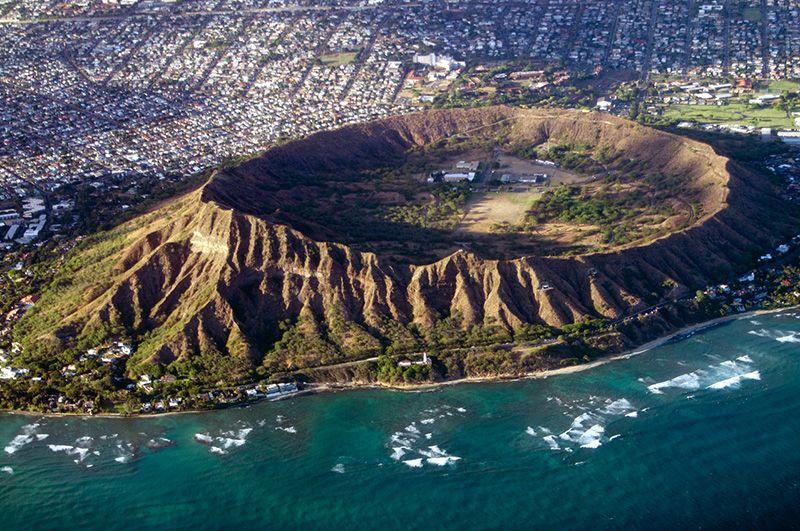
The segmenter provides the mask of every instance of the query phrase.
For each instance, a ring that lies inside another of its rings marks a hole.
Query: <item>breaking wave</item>
[[[648,390],[654,394],[663,394],[665,389],[675,388],[693,391],[703,388],[714,390],[736,387],[744,380],[760,380],[760,372],[753,369],[753,359],[745,355],[732,360],[724,361],[716,365],[712,365],[705,369],[700,369],[677,376],[672,379],[649,385]]]

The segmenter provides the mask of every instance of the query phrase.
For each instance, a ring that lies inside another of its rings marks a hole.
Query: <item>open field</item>
[[[684,121],[694,121],[700,123],[748,125],[759,127],[790,128],[794,125],[782,110],[769,107],[754,109],[749,108],[747,104],[730,104],[725,106],[676,105],[672,106],[665,111],[664,117]]]
[[[340,53],[321,55],[320,60],[324,65],[333,67],[346,65],[352,63],[358,55],[359,51],[352,51],[350,52],[340,52]]]
[[[466,207],[467,212],[464,218],[456,230],[456,234],[488,234],[492,232],[492,227],[497,224],[504,224],[515,225],[523,221],[532,204],[541,196],[541,192],[537,191],[527,192],[490,192],[473,195]]]
[[[742,14],[744,19],[753,22],[761,22],[762,18],[761,9],[758,7],[750,7],[743,10]]]
[[[796,81],[788,80],[773,80],[769,82],[768,89],[762,92],[776,93],[780,93],[784,91],[795,92],[800,91],[800,82]]]

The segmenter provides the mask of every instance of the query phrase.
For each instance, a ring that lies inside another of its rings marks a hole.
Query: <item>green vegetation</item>
[[[787,79],[783,79],[781,80],[770,80],[767,85],[765,90],[762,92],[769,93],[800,92],[800,82]]]
[[[762,15],[760,7],[746,7],[742,12],[742,17],[746,20],[753,22],[761,22],[762,19]]]
[[[705,105],[672,105],[664,112],[664,118],[679,121],[691,121],[701,123],[749,125],[757,127],[788,128],[793,127],[793,121],[787,117],[785,112],[779,108],[770,106],[764,107],[756,107],[743,103],[733,103],[720,106]]]
[[[595,148],[587,145],[565,144],[555,144],[546,149],[527,145],[520,145],[512,147],[512,153],[522,158],[550,160],[567,170],[586,175],[602,172],[605,164],[611,161],[615,156],[606,145]]]
[[[644,237],[652,237],[658,235],[663,229],[658,226],[659,222],[677,214],[668,201],[674,192],[674,187],[679,184],[674,178],[669,178],[660,174],[650,174],[639,180],[647,186],[628,188],[617,186],[612,182],[602,185],[595,192],[576,186],[562,186],[546,191],[538,201],[533,204],[528,216],[527,226],[533,227],[537,224],[555,221],[598,226],[604,231],[602,241],[606,244],[624,245]],[[643,225],[640,221],[644,216],[652,220],[652,225]]]
[[[68,257],[48,285],[42,289],[40,302],[31,309],[17,325],[14,330],[14,339],[22,345],[27,356],[37,359],[44,358],[51,353],[54,347],[57,351],[64,347],[54,334],[65,321],[74,320],[75,301],[88,300],[100,294],[113,283],[112,271],[116,263],[116,256],[128,243],[126,236],[134,227],[125,226],[115,231],[100,233],[84,240]],[[78,344],[88,343],[107,333],[90,326],[78,333]],[[86,291],[87,286],[92,286],[90,292]]]
[[[469,190],[463,186],[439,185],[431,190],[432,201],[424,204],[411,204],[387,207],[384,219],[391,222],[423,228],[430,228],[448,230],[453,230],[463,215],[465,206],[470,194]]]
[[[431,368],[427,365],[413,365],[406,367],[398,366],[397,361],[389,356],[381,356],[375,365],[374,369],[376,380],[383,383],[394,384],[404,383],[407,384],[418,383],[431,379]]]
[[[335,67],[347,65],[355,61],[360,51],[346,51],[337,53],[325,54],[320,57],[320,62],[326,66]]]

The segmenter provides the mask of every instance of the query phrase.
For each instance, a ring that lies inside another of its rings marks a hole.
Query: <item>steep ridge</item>
[[[428,329],[447,316],[458,314],[464,327],[491,324],[514,330],[527,323],[559,327],[587,318],[615,318],[657,302],[666,296],[695,289],[740,272],[752,263],[754,255],[797,230],[797,212],[787,206],[771,182],[714,153],[709,146],[604,115],[565,111],[556,113],[499,107],[458,111],[432,111],[323,133],[270,150],[262,157],[212,177],[202,188],[176,200],[167,212],[151,214],[148,223],[126,232],[124,249],[103,259],[113,265],[109,278],[101,279],[55,327],[79,337],[89,328],[122,330],[139,340],[138,361],[168,363],[210,351],[235,358],[244,366],[257,366],[280,334],[278,324],[310,315],[322,327],[342,318],[353,326],[343,345],[382,337],[389,321]],[[284,175],[377,167],[413,148],[464,134],[539,142],[550,139],[602,143],[644,159],[659,172],[691,175],[691,185],[703,191],[697,219],[690,227],[642,245],[574,257],[522,256],[498,261],[461,250],[430,264],[403,264],[335,242],[333,235],[313,220],[299,219],[283,203],[279,187]],[[46,316],[52,306],[45,297],[35,313]]]

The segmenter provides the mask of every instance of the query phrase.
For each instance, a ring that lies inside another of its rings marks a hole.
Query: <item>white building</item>
[[[476,176],[475,172],[449,172],[444,174],[443,178],[445,182],[460,182],[467,181],[472,182]]]
[[[460,61],[455,61],[452,57],[444,55],[438,55],[434,53],[425,55],[415,54],[413,60],[416,63],[421,64],[444,70],[452,70],[465,67],[467,63]]]

